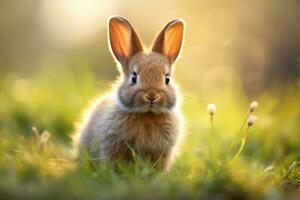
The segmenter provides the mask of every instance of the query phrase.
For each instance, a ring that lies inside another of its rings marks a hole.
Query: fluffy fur
[[[130,162],[135,160],[133,154],[137,154],[139,157],[147,159],[154,163],[160,162],[163,169],[168,170],[172,161],[178,150],[182,136],[182,121],[179,109],[180,96],[172,77],[168,83],[166,78],[170,76],[173,70],[173,64],[180,52],[183,42],[184,24],[182,20],[175,20],[169,23],[158,36],[154,42],[151,51],[145,50],[139,37],[127,20],[121,17],[111,17],[108,24],[109,32],[108,32],[110,48],[114,57],[119,64],[121,75],[112,92],[96,100],[86,113],[84,118],[77,131],[79,146],[82,151],[86,150],[93,159],[101,160],[103,159],[113,161],[120,160]],[[132,80],[135,75],[136,81]]]

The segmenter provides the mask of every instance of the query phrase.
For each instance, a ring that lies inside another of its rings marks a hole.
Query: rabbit
[[[172,78],[172,73],[174,69],[174,64],[181,52],[185,29],[185,22],[180,19],[176,19],[168,23],[158,35],[154,41],[150,50],[146,49],[136,31],[126,19],[120,16],[114,16],[109,18],[108,23],[108,41],[110,50],[117,64],[120,75],[111,92],[97,99],[88,110],[77,131],[79,147],[80,151],[86,151],[92,159],[100,160],[133,162],[135,158],[134,154],[144,159],[148,159],[154,165],[160,163],[159,168],[165,171],[168,171],[174,159],[178,153],[183,135],[182,127],[183,123],[182,115],[180,112],[180,95],[177,87]]]

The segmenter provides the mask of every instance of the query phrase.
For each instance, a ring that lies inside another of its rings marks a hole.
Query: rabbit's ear
[[[136,54],[143,51],[143,45],[139,37],[136,32],[130,24],[126,19],[118,16],[115,16],[110,18],[108,24],[108,32],[109,42],[110,48],[115,58],[121,63],[123,67],[127,67],[129,59]]]
[[[184,21],[179,19],[175,19],[166,25],[163,30],[162,30],[154,41],[152,48],[152,51],[155,52],[159,53],[165,56],[169,59],[171,65],[172,64],[173,64],[178,56],[180,52],[183,45],[184,25],[185,27]]]

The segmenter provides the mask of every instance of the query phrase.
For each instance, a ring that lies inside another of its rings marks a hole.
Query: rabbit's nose
[[[152,103],[157,102],[159,100],[159,96],[156,92],[152,91],[150,91],[146,93],[144,97],[145,99],[146,100],[151,102]]]
[[[151,102],[155,102],[158,98],[158,96],[156,96],[152,97],[147,95],[144,97],[147,97],[145,98]]]

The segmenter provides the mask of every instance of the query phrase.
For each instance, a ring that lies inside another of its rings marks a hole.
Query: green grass
[[[258,117],[257,123],[251,127],[245,147],[240,155],[230,167],[224,164],[228,149],[238,131],[247,112],[249,104],[253,99],[247,98],[242,91],[235,91],[234,87],[226,87],[222,93],[208,94],[191,90],[183,83],[182,90],[184,94],[183,105],[183,111],[185,118],[185,131],[186,135],[181,154],[177,161],[168,174],[154,170],[150,164],[144,161],[137,160],[136,164],[130,166],[120,165],[117,172],[107,163],[97,167],[85,159],[76,159],[72,150],[70,136],[74,131],[74,123],[80,119],[81,113],[90,99],[109,89],[108,81],[100,81],[85,70],[71,70],[47,67],[38,74],[25,77],[9,74],[0,78],[0,195],[2,199],[105,199],[116,198],[181,199],[185,198],[196,199],[273,199],[300,198],[300,165],[298,161],[300,156],[300,108],[299,104],[300,94],[300,86],[293,85],[278,89],[271,90],[255,97],[260,104],[255,113]],[[217,112],[214,117],[214,132],[212,136],[206,105],[212,101],[217,104]],[[51,134],[48,141],[40,145],[40,138],[32,133],[32,127],[36,127],[39,132],[46,130]],[[235,144],[230,159],[237,150],[242,138],[240,134],[235,140]],[[210,136],[213,155],[209,152],[209,140]]]

